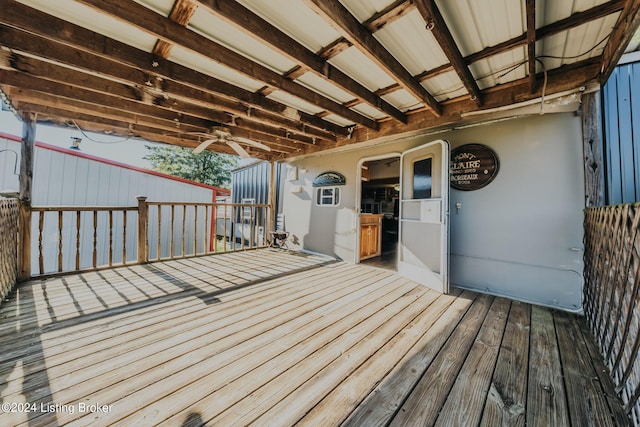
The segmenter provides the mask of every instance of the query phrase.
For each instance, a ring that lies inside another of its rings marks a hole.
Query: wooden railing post
[[[20,201],[19,206],[19,239],[18,246],[19,252],[18,269],[18,281],[23,281],[28,280],[31,276],[31,220],[32,212],[31,205]]]
[[[148,208],[146,202],[147,197],[143,196],[137,196],[138,204],[138,263],[142,264],[148,262]]]
[[[21,144],[21,152],[20,175],[19,180],[20,192],[19,197],[20,201],[19,248],[20,252],[19,259],[19,268],[18,279],[21,281],[28,280],[31,276],[31,222],[32,190],[33,168],[33,154],[35,142],[36,122],[36,115],[27,112],[22,115],[23,127],[23,134]]]

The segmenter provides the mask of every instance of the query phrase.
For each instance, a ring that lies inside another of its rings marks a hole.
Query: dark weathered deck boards
[[[484,427],[516,427],[525,425],[528,360],[529,356],[529,344],[531,305],[513,301],[501,347],[487,399],[482,420],[480,425]]]
[[[258,250],[79,274],[25,283],[0,307],[0,395],[3,403],[29,402],[37,405],[35,413],[0,412],[0,425],[257,425],[442,425],[523,425],[526,418],[528,425],[621,425],[625,417],[609,382],[603,381],[602,366],[575,316],[459,289],[442,296],[394,273],[365,266],[331,262],[325,258],[273,250]],[[80,402],[111,405],[107,413],[78,412]],[[41,412],[40,404],[68,405],[55,412]]]
[[[569,425],[569,414],[567,409],[566,394],[562,379],[562,370],[552,313],[547,310],[537,307],[532,308],[529,369],[527,415],[527,426],[548,426],[555,425],[562,426]]]
[[[486,399],[498,353],[503,336],[510,305],[510,300],[499,298],[494,300],[477,337],[471,348],[467,357],[457,377],[449,396],[444,404],[440,415],[437,419],[436,426],[467,425],[478,425]]]

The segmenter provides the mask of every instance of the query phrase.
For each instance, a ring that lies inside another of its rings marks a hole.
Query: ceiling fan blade
[[[227,144],[241,157],[246,159],[247,158],[251,157],[247,151],[243,148],[236,142],[231,140],[226,140]]]
[[[271,151],[270,147],[266,145],[250,139],[241,137],[232,137],[237,141],[242,142],[248,145],[249,145],[262,149],[266,151]]]
[[[194,154],[198,154],[202,152],[211,144],[217,140],[214,139],[207,139],[198,145],[193,151]]]

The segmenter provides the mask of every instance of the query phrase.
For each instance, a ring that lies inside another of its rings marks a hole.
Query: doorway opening
[[[360,180],[359,249],[359,262],[365,264],[388,269],[397,270],[397,257],[399,229],[400,165],[400,155],[390,155],[389,157],[372,159],[366,159],[360,163]]]

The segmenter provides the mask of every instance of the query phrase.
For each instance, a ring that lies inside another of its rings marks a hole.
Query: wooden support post
[[[31,277],[31,225],[32,203],[33,156],[35,142],[36,124],[36,115],[32,113],[25,113],[22,115],[23,125],[23,133],[21,147],[21,156],[19,186],[20,211],[19,234],[19,267],[18,280],[22,281],[27,280]]]
[[[604,197],[604,163],[601,126],[600,101],[600,91],[589,93],[582,95],[582,119],[583,141],[584,165],[585,193],[585,203],[587,207],[592,206],[603,206],[605,202]]]
[[[275,186],[275,166],[276,166],[274,161],[270,161],[270,174],[269,197],[269,207],[268,222],[269,220],[268,228],[265,232],[265,236],[269,236],[269,231],[275,231],[275,215],[276,217],[275,195],[276,191]]]
[[[147,197],[143,196],[137,196],[138,204],[138,243],[137,241],[138,249],[138,264],[145,264],[148,260],[148,208],[146,202]]]

